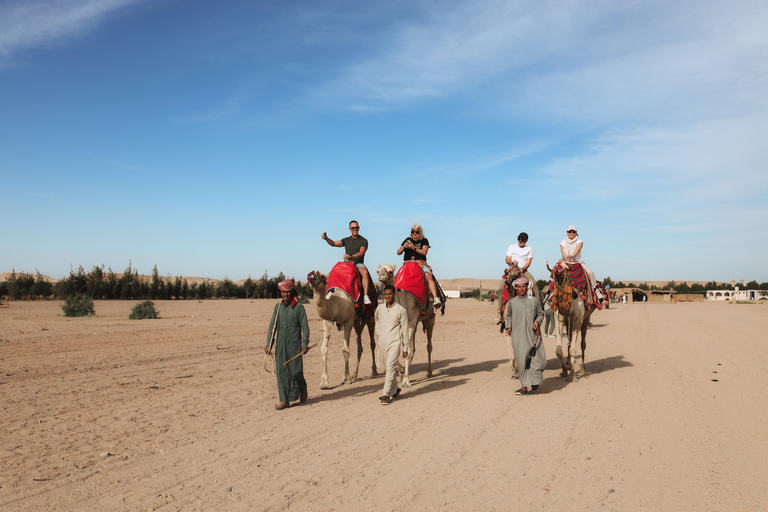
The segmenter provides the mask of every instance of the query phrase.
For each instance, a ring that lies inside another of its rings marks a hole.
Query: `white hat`
[[[578,233],[576,226],[572,225],[570,225],[569,227],[568,225],[567,231],[571,231],[572,230],[577,232]]]

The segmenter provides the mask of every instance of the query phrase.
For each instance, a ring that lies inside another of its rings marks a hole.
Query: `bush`
[[[147,300],[134,306],[129,316],[129,319],[154,319],[158,318],[158,313],[155,309],[153,301]]]
[[[74,317],[91,316],[95,315],[95,311],[93,301],[87,294],[74,294],[67,297],[64,303],[61,307],[66,317]]]

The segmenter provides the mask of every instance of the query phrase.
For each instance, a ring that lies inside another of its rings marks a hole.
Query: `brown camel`
[[[547,260],[547,268],[550,272],[554,285],[552,300],[552,307],[557,328],[557,346],[556,353],[561,362],[562,368],[561,376],[568,376],[567,381],[571,382],[586,374],[585,361],[586,337],[591,315],[596,308],[594,304],[585,310],[584,302],[571,283],[568,264],[562,261],[557,264],[554,269],[550,268]],[[579,372],[575,373],[576,343],[579,338],[581,347],[581,368]],[[564,333],[568,340],[568,357],[564,355],[562,346]]]
[[[396,301],[407,310],[409,324],[408,328],[409,346],[408,354],[403,367],[398,360],[398,369],[402,376],[402,386],[411,388],[410,375],[410,370],[415,350],[415,336],[418,323],[421,322],[427,337],[427,351],[428,357],[427,378],[432,376],[431,358],[432,348],[432,336],[436,317],[434,309],[429,301],[426,310],[422,315],[423,308],[416,298],[408,292],[396,290]],[[378,280],[385,285],[394,285],[396,265],[384,264],[377,268]]]
[[[357,380],[360,361],[363,353],[362,334],[364,327],[368,327],[372,357],[372,376],[378,376],[377,370],[374,334],[374,321],[373,308],[366,308],[367,314],[363,320],[357,318],[355,304],[348,294],[338,289],[328,295],[326,290],[327,276],[315,270],[308,275],[308,281],[313,290],[315,304],[319,315],[323,322],[323,340],[320,349],[323,361],[323,372],[320,385],[321,389],[329,388],[327,368],[327,355],[330,337],[334,322],[343,332],[343,354],[345,361],[345,375],[342,383],[351,383]],[[354,371],[350,372],[349,358],[350,354],[350,338],[353,328],[356,334],[358,351]]]

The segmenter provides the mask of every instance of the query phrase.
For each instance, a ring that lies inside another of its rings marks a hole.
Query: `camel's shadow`
[[[623,354],[590,361],[588,358],[586,365],[587,373],[579,378],[580,380],[609,371],[634,366],[631,362],[624,360]],[[571,383],[567,382],[567,378],[559,375],[562,368],[560,360],[556,357],[547,359],[546,371],[550,370],[558,373],[554,376],[545,377],[541,387],[537,394],[546,394],[552,392],[561,390]],[[577,369],[580,368],[580,359],[576,360]]]

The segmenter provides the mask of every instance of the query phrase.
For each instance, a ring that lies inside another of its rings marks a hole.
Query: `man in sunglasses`
[[[369,305],[372,303],[368,295],[369,279],[369,274],[367,269],[364,264],[364,256],[368,246],[368,240],[359,234],[360,228],[359,224],[355,219],[349,222],[349,229],[352,235],[336,241],[329,238],[325,231],[320,237],[333,247],[344,247],[345,251],[344,257],[344,261],[352,262],[358,270],[363,284],[364,304]]]

